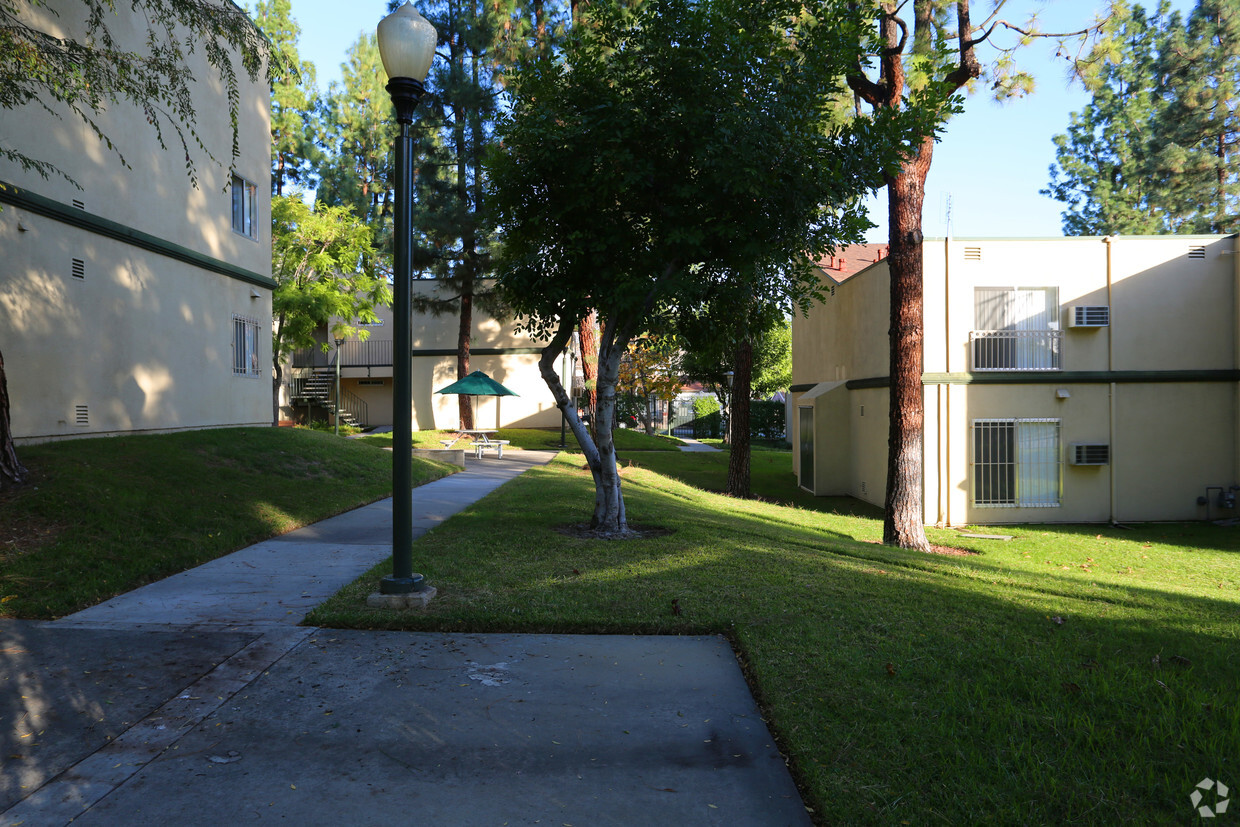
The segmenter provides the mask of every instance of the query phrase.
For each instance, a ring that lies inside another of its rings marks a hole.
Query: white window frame
[[[1063,457],[1060,420],[1051,418],[991,418],[973,420],[970,444],[970,495],[973,507],[982,508],[1035,508],[1060,507],[1062,499]]]
[[[257,202],[257,185],[239,175],[233,174],[231,181],[231,216],[232,228],[234,232],[254,240],[258,239]]]
[[[231,347],[233,352],[232,367],[234,376],[253,377],[260,377],[262,360],[261,353],[261,325],[258,319],[234,314],[232,328],[232,342]]]

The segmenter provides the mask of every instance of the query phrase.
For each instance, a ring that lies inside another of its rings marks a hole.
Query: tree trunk
[[[747,498],[751,496],[750,481],[750,405],[753,346],[747,335],[737,346],[733,368],[733,379],[730,397],[729,426],[730,452],[726,493],[732,497]]]
[[[10,403],[4,366],[3,354],[0,352],[0,487],[21,485],[25,480],[28,472],[17,457],[11,430],[10,413]]]
[[[472,290],[463,291],[460,300],[460,315],[458,333],[457,376],[458,380],[466,377],[470,371],[470,361],[472,318]],[[461,394],[458,398],[460,429],[465,430],[474,429],[472,397]]]
[[[592,474],[595,485],[595,504],[590,526],[592,530],[608,535],[623,535],[629,532],[611,428],[614,421],[615,382],[618,377],[620,358],[627,343],[617,348],[605,348],[605,362],[601,367],[603,389],[598,410],[600,419],[599,435],[596,441],[579,416],[574,403],[561,383],[556,367],[556,361],[563,352],[573,332],[573,326],[569,324],[562,328],[542,352],[539,363],[540,372],[578,441]],[[614,358],[610,358],[609,350],[615,350]]]
[[[597,324],[597,314],[592,310],[578,325],[584,386],[584,408],[588,417],[590,433],[595,434],[595,410],[597,406],[598,358],[598,342],[595,331]]]
[[[273,418],[272,423],[273,427],[279,427],[279,392],[282,380],[282,370],[278,362],[273,369]]]
[[[922,384],[923,362],[923,240],[921,225],[925,180],[930,167],[934,138],[925,139],[916,155],[907,160],[898,173],[887,181],[890,246],[888,260],[891,282],[889,433],[883,544],[929,552],[923,519],[923,454],[924,398]]]

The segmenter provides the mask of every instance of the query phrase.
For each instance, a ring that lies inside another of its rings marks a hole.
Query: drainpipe
[[[940,413],[939,506],[939,518],[945,526],[951,526],[951,498],[949,493],[951,480],[951,386],[942,384],[937,387]],[[951,235],[950,228],[944,240],[944,274],[943,278],[944,312],[944,374],[950,374],[951,370],[952,335],[950,320],[950,253]]]
[[[1116,433],[1116,401],[1117,383],[1113,380],[1109,383],[1108,402],[1109,438],[1111,463],[1108,469],[1109,481],[1109,501],[1110,521],[1113,526],[1116,522],[1117,480],[1115,462],[1120,453],[1115,445]],[[1115,236],[1108,236],[1103,239],[1107,246],[1106,259],[1106,287],[1109,322],[1107,330],[1107,341],[1108,373],[1114,373],[1114,348],[1116,315],[1114,311],[1113,296],[1113,246],[1116,240]]]
[[[1233,247],[1232,251],[1233,263],[1233,346],[1234,350],[1233,367],[1240,370],[1240,234],[1232,235]],[[1233,424],[1236,430],[1234,437],[1234,453],[1233,478],[1240,483],[1240,382],[1236,383],[1236,393],[1235,412],[1233,416]]]

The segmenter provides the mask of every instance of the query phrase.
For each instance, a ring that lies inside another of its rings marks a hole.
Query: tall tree
[[[584,451],[597,488],[591,528],[608,535],[628,532],[612,436],[619,361],[633,337],[643,332],[654,313],[701,301],[719,278],[750,282],[752,292],[781,297],[786,304],[809,302],[818,282],[806,256],[858,237],[866,222],[850,207],[895,157],[900,140],[909,140],[914,117],[832,126],[830,109],[843,91],[837,80],[859,51],[861,22],[844,2],[824,4],[811,13],[796,0],[713,0],[651,0],[631,10],[611,4],[592,4],[559,56],[522,66],[515,81],[511,109],[497,129],[502,148],[489,167],[506,256],[500,275],[507,297],[530,330],[548,339],[539,368]],[[585,429],[554,368],[581,320],[596,307],[601,318],[596,436]]]
[[[921,382],[923,367],[923,246],[922,219],[925,183],[931,164],[936,136],[928,134],[913,145],[899,169],[887,175],[889,250],[888,262],[891,282],[889,429],[884,528],[884,544],[929,551],[922,508],[924,399]],[[976,23],[971,17],[969,0],[916,0],[902,2],[883,0],[877,4],[876,38],[871,45],[872,59],[855,66],[846,79],[856,95],[876,112],[896,113],[912,107],[932,112],[941,123],[962,106],[957,94],[984,73],[976,51],[1000,29],[1019,33],[1021,43],[1033,36],[1067,38],[1085,33],[1039,34],[1031,25],[1017,25],[999,18],[1007,0],[997,0],[984,20]],[[1017,70],[1011,60],[1011,48],[1001,49],[990,70],[997,96],[1024,94],[1032,89],[1032,77]],[[875,77],[866,73],[869,68],[877,68]]]
[[[326,162],[322,165],[316,199],[329,206],[348,206],[355,217],[371,228],[375,259],[372,263],[379,273],[388,274],[391,269],[391,240],[394,203],[393,177],[395,124],[390,97],[384,87],[383,72],[375,34],[364,34],[352,45],[342,66],[342,82],[329,87],[324,106]]]
[[[427,143],[419,179],[419,194],[414,222],[425,235],[421,260],[427,275],[436,280],[436,290],[413,293],[413,308],[424,312],[457,314],[457,379],[469,375],[474,307],[500,318],[505,312],[501,301],[486,279],[493,269],[492,243],[484,194],[482,162],[495,116],[500,67],[494,61],[505,51],[496,44],[512,14],[504,3],[489,4],[479,0],[441,0],[421,10],[437,28],[440,59],[432,68],[426,123],[434,124],[435,133]],[[473,428],[473,409],[468,397],[462,396],[459,403],[459,428]]]
[[[315,84],[315,66],[302,58],[297,50],[301,28],[291,14],[291,0],[259,0],[254,13],[255,21],[280,59],[281,73],[272,80],[271,114],[272,160],[271,186],[273,195],[282,196],[287,185],[312,190],[316,184],[315,169],[320,162],[322,153],[319,145],[322,141],[318,94]]]
[[[273,296],[273,419],[278,422],[278,401],[284,361],[293,351],[317,346],[315,334],[329,325],[334,336],[368,338],[369,330],[354,323],[376,321],[375,306],[390,305],[393,296],[385,278],[374,271],[371,228],[353,215],[350,207],[318,204],[312,209],[305,203],[299,191],[293,190],[289,195],[272,198],[273,241],[272,274],[277,283]]]
[[[1072,114],[1066,134],[1055,136],[1057,164],[1050,167],[1050,184],[1042,192],[1068,205],[1062,215],[1064,231],[1069,235],[1122,233],[1231,232],[1240,227],[1240,88],[1240,3],[1235,0],[1200,0],[1186,20],[1164,1],[1152,16],[1139,5],[1119,3],[1083,66],[1082,80],[1092,99],[1081,111]]]
[[[757,381],[766,367],[761,358],[767,353],[764,342],[778,325],[788,325],[785,304],[760,298],[742,282],[739,289],[730,281],[716,286],[709,299],[695,306],[682,308],[677,326],[685,349],[682,365],[687,376],[710,385],[728,415],[725,438],[730,445],[729,466],[725,492],[732,496],[743,498],[751,497],[750,478],[750,404],[755,394]]]

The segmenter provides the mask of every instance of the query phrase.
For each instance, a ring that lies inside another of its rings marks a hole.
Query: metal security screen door
[[[800,486],[812,491],[814,476],[813,407],[798,407],[798,422],[800,470]]]
[[[973,499],[976,506],[1005,507],[1052,507],[1060,505],[1061,471],[1059,440],[1060,421],[1051,419],[975,420],[973,424]]]

